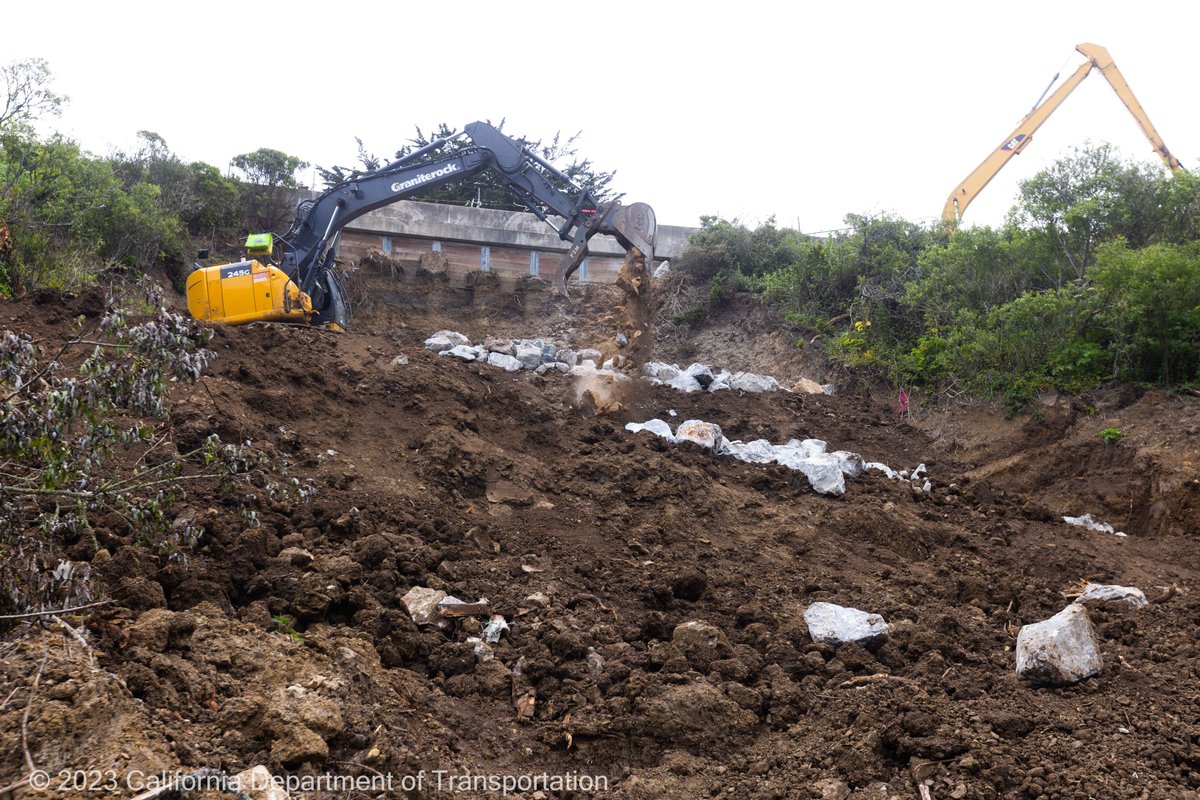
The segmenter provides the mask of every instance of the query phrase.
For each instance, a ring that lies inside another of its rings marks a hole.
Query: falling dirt
[[[624,316],[621,332],[623,339],[618,342],[623,353],[626,370],[635,375],[642,365],[652,360],[654,349],[654,322],[656,309],[653,305],[650,278],[645,256],[636,250],[630,250],[618,274],[616,284],[625,293],[625,301],[623,306]]]
[[[600,347],[600,364],[611,363],[619,375],[602,374],[581,376],[576,379],[577,406],[588,416],[612,414],[637,405],[644,392],[644,383],[626,378],[640,374],[642,366],[654,358],[654,326],[656,310],[652,300],[651,285],[645,256],[631,248],[618,273],[615,286],[623,293],[623,299],[615,310],[618,315],[615,333]]]
[[[215,358],[201,384],[174,392],[169,436],[180,448],[215,431],[228,441],[251,441],[317,488],[311,501],[271,500],[255,488],[194,490],[172,512],[202,533],[184,565],[146,551],[129,521],[112,515],[62,543],[65,557],[90,565],[97,591],[115,602],[61,617],[88,645],[55,623],[6,622],[0,660],[0,789],[29,777],[29,761],[54,779],[51,788],[16,787],[14,798],[133,798],[151,776],[209,768],[231,775],[261,763],[279,777],[391,778],[392,788],[294,792],[302,798],[501,797],[500,784],[453,790],[449,776],[555,776],[575,783],[509,792],[508,797],[999,798],[1200,798],[1200,663],[1197,526],[1200,521],[1200,397],[1155,391],[1063,399],[1013,421],[984,406],[922,409],[898,419],[890,393],[865,387],[826,395],[693,393],[649,386],[606,417],[582,413],[571,376],[512,373],[430,354],[420,341],[443,327],[472,336],[546,336],[582,348],[625,333],[632,361],[655,356],[648,324],[655,297],[643,287],[620,300],[612,290],[588,290],[569,307],[529,286],[517,300],[431,288],[388,276],[347,335],[263,324],[215,331]],[[784,466],[747,464],[622,428],[652,417],[716,421],[731,440],[818,438],[900,469],[927,464],[932,492],[872,472],[848,482],[845,497],[823,497]],[[1030,687],[1013,673],[1016,629],[1060,611],[1080,578],[1131,585],[1170,599],[1144,608],[1092,608],[1105,668],[1098,677],[1058,690]],[[442,627],[416,625],[400,599],[415,585],[490,604],[510,625],[485,658],[474,641],[484,620],[464,616]],[[870,648],[812,643],[802,611],[818,599],[881,613],[892,627],[886,641]],[[0,303],[0,328],[27,331],[52,348],[89,301],[55,296]],[[741,313],[688,332],[666,331],[680,352],[727,329],[747,337]],[[1058,518],[1089,512],[1128,533],[1127,539],[1064,525]],[[104,788],[75,789],[76,770],[96,770]],[[1106,446],[1097,433],[1119,427],[1122,439]]]

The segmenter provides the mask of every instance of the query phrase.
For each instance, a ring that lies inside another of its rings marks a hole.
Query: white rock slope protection
[[[599,374],[627,377],[613,371],[622,365],[625,357],[621,354],[600,364],[601,353],[595,349],[570,350],[540,339],[523,339],[511,340],[488,336],[480,345],[472,345],[468,336],[454,331],[444,330],[434,334],[424,342],[426,348],[440,355],[457,357],[465,361],[478,361],[507,371],[532,370],[542,374],[551,372],[592,375]],[[694,362],[685,369],[673,364],[650,362],[643,366],[644,378],[654,385],[665,385],[685,393],[731,389],[753,393],[790,391],[771,376],[747,372],[733,372]],[[835,390],[832,385],[822,385],[806,381],[822,393],[833,394]]]
[[[845,493],[845,478],[858,478],[866,469],[876,469],[893,478],[899,475],[884,464],[865,461],[859,454],[846,451],[827,451],[827,443],[818,439],[792,440],[782,445],[776,445],[762,439],[749,442],[731,441],[724,437],[718,424],[698,420],[687,420],[680,423],[673,433],[668,423],[660,419],[652,419],[644,423],[626,423],[626,430],[635,433],[646,431],[677,444],[686,440],[710,450],[717,455],[731,456],[751,463],[777,463],[804,474],[815,492],[827,495],[839,496]]]

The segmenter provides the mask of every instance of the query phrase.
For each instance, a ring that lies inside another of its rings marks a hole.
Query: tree
[[[382,166],[382,159],[372,154],[368,153],[361,138],[355,137],[357,148],[357,158],[361,169],[351,169],[339,166],[335,166],[328,168],[317,166],[316,169],[318,174],[327,187],[332,187],[360,174],[373,171]]]
[[[52,77],[48,64],[44,59],[35,58],[12,62],[0,67],[0,73],[5,85],[0,100],[0,129],[34,120],[44,114],[57,116],[69,98],[51,91],[48,87]]]
[[[1088,276],[1102,296],[1100,319],[1108,335],[1106,344],[1113,362],[1112,377],[1168,383],[1195,380],[1200,376],[1200,253],[1195,245],[1156,244],[1140,249],[1127,248],[1122,242],[1112,242],[1098,249],[1094,265]]]
[[[1019,204],[1011,212],[1010,221],[1038,230],[1057,246],[1060,259],[1046,265],[1046,278],[1056,289],[1084,277],[1091,262],[1095,248],[1102,242],[1121,234],[1128,234],[1140,241],[1149,241],[1151,237],[1146,229],[1153,224],[1154,191],[1145,189],[1145,174],[1135,174],[1137,167],[1123,164],[1111,146],[1089,144],[1021,183]]]
[[[179,217],[190,232],[195,233],[215,227],[233,226],[236,216],[237,184],[222,175],[217,168],[202,162],[186,163],[170,150],[165,140],[157,133],[143,130],[138,132],[138,147],[133,153],[115,152],[108,160],[115,174],[123,183],[128,192],[140,184],[150,184],[159,187],[161,191],[157,202],[167,211]]]
[[[581,132],[567,138],[557,131],[549,143],[518,137],[513,137],[531,151],[564,173],[579,188],[590,191],[599,202],[608,202],[617,199],[609,187],[616,172],[598,171],[590,160],[578,157],[576,142]],[[512,210],[526,210],[525,206],[517,201],[499,176],[493,170],[486,170],[467,179],[445,183],[413,195],[411,200]],[[440,139],[454,136],[455,130],[441,122],[428,135],[417,125],[415,136],[395,154],[395,158],[402,158]],[[424,159],[430,161],[460,152],[473,146],[468,138],[462,137],[450,141]],[[329,169],[317,168],[327,186],[334,186],[357,172],[336,166]],[[356,138],[358,145],[358,159],[364,171],[376,169],[382,164],[382,160],[366,152],[361,139]],[[560,184],[559,179],[551,174],[544,173],[551,183]],[[494,127],[502,131],[505,124],[503,120]]]
[[[291,217],[296,191],[301,186],[295,175],[297,171],[308,167],[309,163],[301,159],[270,148],[261,148],[253,152],[235,156],[231,162],[232,166],[241,171],[244,177],[241,194],[243,218],[253,231],[273,231],[281,229]]]
[[[0,214],[9,229],[11,242],[0,264],[0,293],[18,293],[24,288],[43,286],[67,287],[90,281],[102,265],[148,267],[179,251],[183,235],[178,217],[162,206],[159,186],[141,181],[127,190],[108,162],[84,154],[74,142],[58,135],[42,140],[24,125],[0,132]]]

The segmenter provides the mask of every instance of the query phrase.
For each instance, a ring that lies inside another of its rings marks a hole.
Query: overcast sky
[[[271,146],[320,165],[354,165],[356,135],[376,154],[389,156],[420,127],[506,119],[506,133],[536,138],[581,131],[577,149],[600,169],[616,171],[615,190],[655,208],[660,224],[695,225],[705,213],[756,224],[768,219],[809,232],[839,228],[846,213],[892,213],[922,223],[937,218],[949,193],[1016,125],[1058,70],[1066,77],[1084,60],[1073,46],[1086,41],[1106,46],[1167,144],[1189,170],[1200,158],[1200,105],[1195,100],[1198,63],[1193,55],[1200,9],[1188,2],[894,2],[657,2],[549,3],[456,1],[443,3],[149,2],[66,3],[46,0],[6,7],[0,61],[36,56],[49,60],[57,90],[72,97],[65,113],[51,124],[97,154],[134,147],[137,130],[156,131],[179,156],[226,168],[233,155]],[[970,207],[965,222],[998,225],[1015,199],[1018,183],[1087,140],[1112,142],[1125,157],[1153,161],[1149,144],[1101,75],[1095,70]]]

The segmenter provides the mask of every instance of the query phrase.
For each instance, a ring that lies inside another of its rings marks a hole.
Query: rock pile
[[[539,339],[507,339],[488,337],[480,344],[473,345],[468,337],[455,331],[443,330],[434,334],[424,342],[425,347],[441,355],[456,357],[465,361],[480,362],[511,372],[531,370],[539,374],[551,372],[589,375],[594,374],[620,375],[616,370],[626,366],[625,357],[621,354],[601,362],[601,351],[592,348],[573,350]],[[704,391],[712,392],[728,389],[754,393],[785,391],[834,394],[834,386],[803,379],[789,390],[774,377],[750,372],[732,372],[696,362],[683,369],[677,365],[650,361],[642,367],[646,380],[655,385],[664,385],[688,393]]]
[[[675,443],[688,441],[710,450],[716,454],[730,456],[752,463],[777,463],[805,474],[814,490],[821,494],[841,496],[845,491],[845,477],[856,478],[869,469],[881,470],[891,478],[900,475],[879,462],[866,462],[859,454],[846,451],[827,452],[827,443],[819,439],[791,440],[781,446],[762,439],[746,443],[739,440],[731,441],[724,437],[719,425],[699,420],[688,420],[680,423],[673,433],[668,423],[660,419],[653,419],[643,423],[628,423],[625,429],[633,433],[647,431]],[[913,473],[923,471],[924,464]]]
[[[436,333],[424,342],[426,348],[441,355],[456,357],[465,361],[478,361],[509,372],[532,370],[539,374],[555,371],[564,374],[570,372],[571,368],[589,361],[593,364],[600,356],[599,351],[590,349],[574,351],[540,339],[504,339],[489,337],[480,345],[472,345],[468,337],[458,332],[444,330]]]

